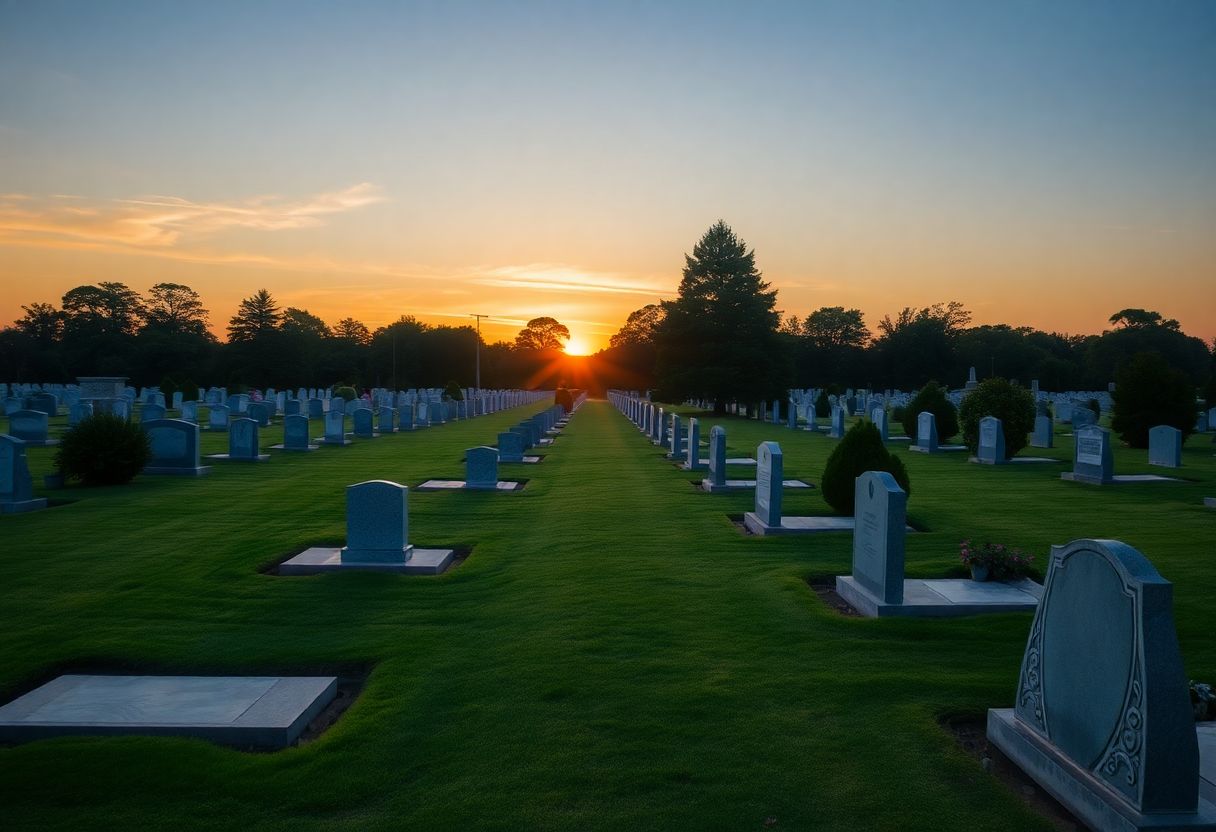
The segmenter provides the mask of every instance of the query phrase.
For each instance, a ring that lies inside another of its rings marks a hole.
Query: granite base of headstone
[[[1138,550],[1114,540],[1080,540],[1052,549],[1043,596],[1030,628],[1012,708],[988,711],[987,739],[1089,828],[1106,832],[1216,829],[1216,805],[1212,788],[1216,759],[1201,760],[1199,733],[1205,729],[1196,727],[1173,619],[1171,586]]]
[[[32,478],[29,472],[25,451],[25,443],[21,440],[5,434],[0,434],[0,514],[10,514],[23,513],[47,508],[47,499],[34,497]]]

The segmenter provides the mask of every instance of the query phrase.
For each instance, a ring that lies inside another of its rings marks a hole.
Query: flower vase
[[[987,565],[979,564],[972,564],[970,568],[972,580],[980,582],[989,581],[989,568]]]

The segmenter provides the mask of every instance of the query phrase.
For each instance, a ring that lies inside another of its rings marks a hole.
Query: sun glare
[[[576,356],[583,356],[591,354],[592,351],[587,342],[580,338],[575,337],[568,340],[564,347],[564,351],[567,355]]]

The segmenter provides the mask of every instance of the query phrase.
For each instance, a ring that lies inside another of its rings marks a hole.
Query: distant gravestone
[[[197,401],[187,400],[182,402],[180,410],[182,420],[197,424],[198,420],[198,405]]]
[[[387,481],[375,480],[348,486],[346,492],[347,544],[339,551],[342,563],[390,563],[405,562],[411,557],[413,548],[408,542],[408,487]]]
[[[523,438],[519,433],[509,431],[507,432],[499,433],[497,439],[499,458],[500,462],[522,462],[525,448]]]
[[[377,412],[377,426],[380,434],[390,434],[395,432],[396,409],[386,406],[381,406]]]
[[[182,391],[175,391],[172,395],[171,403],[174,410],[181,410],[184,398]]]
[[[992,416],[985,416],[980,420],[978,430],[979,437],[977,455],[977,461],[983,464],[1006,464],[1005,445],[1002,420]]]
[[[710,492],[726,488],[726,432],[723,427],[715,425],[711,428],[709,436],[708,476],[702,481],[702,487]]]
[[[0,434],[0,514],[19,513],[41,509],[47,507],[47,500],[43,498],[34,498],[32,482],[26,459],[24,442],[10,435]]]
[[[259,455],[259,425],[254,419],[244,417],[232,420],[229,426],[229,451],[227,458],[234,461],[247,461],[254,462],[268,460],[268,455]]]
[[[669,459],[678,460],[682,459],[684,455],[683,434],[681,417],[677,414],[672,413],[670,421]]]
[[[39,411],[45,414],[49,417],[54,417],[58,415],[58,402],[54,395],[47,393],[36,393],[27,397],[25,407],[29,410]]]
[[[212,431],[228,431],[229,416],[230,412],[226,405],[212,405],[209,410],[209,417],[208,428]]]
[[[144,422],[164,419],[166,414],[165,408],[158,404],[145,404],[141,411],[141,422]]]
[[[917,440],[914,449],[922,452],[931,454],[939,452],[939,445],[935,414],[928,411],[923,411],[918,414],[917,423]]]
[[[299,398],[290,398],[285,401],[284,408],[284,415],[296,415],[301,414],[304,409],[304,405]]]
[[[370,439],[375,437],[372,410],[365,408],[355,408],[352,418],[353,426],[353,431],[356,438]]]
[[[1071,480],[1100,485],[1113,482],[1113,458],[1110,442],[1110,433],[1104,429],[1094,426],[1089,426],[1076,431],[1075,437],[1074,465]]]
[[[49,420],[46,412],[31,410],[21,410],[10,415],[8,435],[20,440],[29,445],[43,446],[57,444],[56,440],[49,440]]]
[[[1182,432],[1176,428],[1166,425],[1159,425],[1149,430],[1149,465],[1176,468],[1181,466]]]
[[[161,474],[187,476],[200,476],[208,473],[210,468],[200,466],[199,429],[197,424],[183,420],[169,419],[144,421],[141,426],[148,436],[152,456],[143,470],[143,474]]]
[[[700,459],[700,433],[699,420],[694,417],[688,420],[688,433],[684,467],[688,470],[700,470],[702,467]]]
[[[1080,540],[1052,549],[1043,595],[1031,626],[1012,709],[988,711],[987,738],[1091,829],[1108,830],[1215,828],[1216,809],[1201,791],[1199,744],[1172,613],[1172,587],[1136,549],[1114,540]]]
[[[882,441],[885,442],[889,439],[888,431],[887,416],[885,409],[877,407],[871,410],[871,420],[879,432]]]
[[[968,390],[974,389],[978,385],[976,373],[976,368],[973,366],[969,368],[968,380],[965,385],[965,389]]]
[[[300,414],[292,414],[284,417],[283,423],[284,441],[281,450],[304,452],[314,450],[318,447],[310,444],[310,438],[309,421],[307,417]]]
[[[496,449],[484,446],[467,449],[466,454],[466,470],[465,487],[471,489],[493,490],[497,488],[499,455]]]
[[[1203,433],[1208,431],[1210,424],[1208,415],[1205,411],[1200,411],[1197,416],[1194,428],[1194,433]]]
[[[398,431],[413,431],[414,427],[414,410],[413,405],[406,403],[398,408]]]
[[[1052,420],[1050,416],[1041,414],[1035,417],[1034,429],[1030,441],[1030,446],[1038,448],[1052,448],[1054,444],[1054,436]]]
[[[270,408],[266,402],[252,402],[248,405],[247,412],[247,416],[255,421],[259,427],[269,427],[270,423]]]
[[[250,401],[250,397],[246,394],[235,394],[228,397],[227,404],[231,413],[239,415],[246,415]]]
[[[750,519],[764,529],[780,528],[782,515],[783,489],[783,454],[778,443],[770,441],[760,443],[757,449],[757,461],[754,511],[745,516],[745,523]]]
[[[314,397],[307,400],[307,414],[309,419],[323,419],[325,414],[324,400]]]
[[[324,435],[323,440],[325,444],[334,445],[345,445],[349,442],[346,438],[345,421],[345,413],[340,409],[332,409],[326,412],[324,419]]]
[[[853,580],[883,604],[903,604],[903,598],[907,494],[902,490],[891,475],[884,471],[868,471],[855,480],[855,524],[853,542]]]
[[[845,411],[843,407],[837,406],[832,408],[830,429],[829,430],[829,437],[838,439],[843,437],[845,432],[844,424],[845,422]]]
[[[21,398],[10,396],[5,398],[3,402],[4,414],[7,416],[18,411],[23,409],[23,402]]]

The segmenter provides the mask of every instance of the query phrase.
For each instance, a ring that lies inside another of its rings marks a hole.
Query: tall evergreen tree
[[[277,305],[270,293],[265,289],[260,289],[256,294],[241,301],[236,314],[231,319],[227,329],[230,342],[252,341],[259,336],[276,330],[280,322],[281,314]]]
[[[721,219],[705,233],[686,260],[677,300],[662,302],[666,316],[658,331],[657,373],[661,395],[670,401],[679,401],[689,397],[707,398],[715,402],[715,412],[722,413],[729,400],[752,402],[782,395],[788,381],[789,367],[777,333],[779,314],[775,307],[777,290],[771,290],[755,267],[755,254]]]

